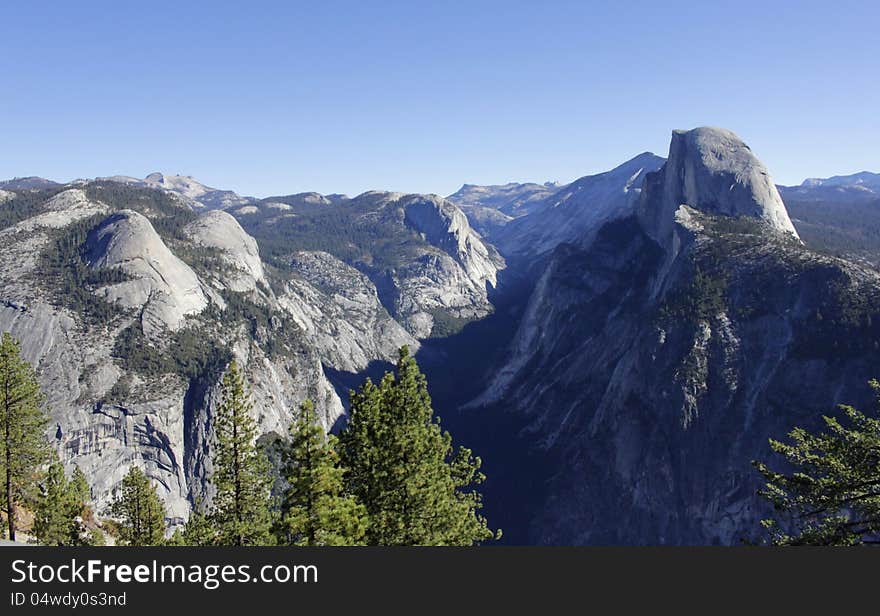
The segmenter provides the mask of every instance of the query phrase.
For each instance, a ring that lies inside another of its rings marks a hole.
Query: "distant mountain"
[[[867,407],[873,396],[866,382],[880,367],[880,273],[866,262],[880,265],[880,205],[872,174],[864,173],[776,188],[756,155],[730,130],[705,128],[673,132],[668,159],[645,152],[605,173],[588,175],[562,187],[546,184],[466,185],[449,197],[376,191],[354,196],[308,192],[257,199],[208,186],[191,177],[153,173],[142,179],[119,176],[60,184],[32,176],[0,183],[0,328],[21,340],[24,357],[35,366],[53,422],[47,433],[65,464],[87,472],[100,515],[129,467],[136,463],[154,480],[175,525],[187,518],[195,501],[210,502],[208,452],[221,372],[234,357],[253,386],[254,418],[264,439],[283,434],[302,399],[313,399],[325,430],[343,423],[347,390],[380,372],[401,345],[409,345],[425,369],[435,406],[454,436],[486,461],[485,514],[504,528],[507,541],[539,543],[735,543],[755,533],[762,509],[750,460],[768,456],[767,440],[800,425],[813,427],[841,401]]]
[[[836,176],[825,179],[814,178],[806,180],[798,186],[779,186],[779,191],[799,233],[807,245],[834,255],[854,257],[880,267],[880,173],[862,172],[857,174]]]
[[[491,239],[503,227],[513,219],[530,214],[562,186],[552,181],[543,184],[531,183],[511,183],[500,185],[483,185],[465,184],[455,193],[446,198],[454,203],[465,213],[473,227],[482,235]]]
[[[222,211],[193,206],[211,190],[189,179],[151,176],[144,180],[105,179],[40,190],[5,191],[0,210],[0,238],[5,250],[0,264],[0,329],[21,341],[23,355],[36,368],[53,422],[47,434],[65,464],[79,466],[89,478],[98,511],[103,512],[127,469],[136,463],[155,481],[173,525],[185,520],[195,502],[209,498],[207,479],[211,471],[208,453],[221,373],[234,357],[252,384],[255,419],[262,435],[284,434],[302,400],[313,399],[323,427],[329,430],[342,418],[348,391],[372,365],[386,366],[403,344],[417,352],[421,338],[491,313],[487,293],[504,261],[471,230],[465,216],[452,204],[436,196],[368,193],[354,199],[310,194],[275,198]]]
[[[582,227],[575,241],[560,242],[549,252],[501,364],[489,369],[484,391],[470,406],[472,416],[493,417],[500,425],[514,413],[525,422],[519,437],[540,474],[532,478],[528,495],[520,478],[511,477],[504,508],[529,510],[527,542],[557,544],[736,544],[757,534],[765,505],[756,495],[761,482],[749,462],[769,457],[768,438],[784,436],[793,426],[814,427],[841,402],[869,408],[873,395],[867,384],[880,367],[880,273],[850,262],[814,252],[801,243],[766,168],[737,136],[719,128],[674,132],[667,162],[645,176],[635,202],[622,210],[622,183],[630,170],[585,180],[584,195],[599,182],[608,186],[546,226],[552,230],[573,224],[584,211],[620,211],[620,217],[595,217],[596,227]],[[496,456],[489,439],[473,445],[487,461]],[[496,455],[514,448],[507,442]]]
[[[191,176],[167,175],[155,171],[142,179],[125,176],[114,176],[95,179],[99,181],[112,181],[130,185],[164,190],[178,194],[189,199],[199,206],[211,209],[226,209],[231,207],[247,205],[256,199],[240,196],[233,191],[216,189],[203,184]]]
[[[836,176],[828,178],[810,178],[804,181],[801,186],[806,188],[825,187],[855,187],[860,186],[872,191],[876,191],[880,190],[880,174],[865,171],[853,174]]]
[[[504,255],[530,258],[545,254],[561,243],[571,242],[583,245],[590,242],[603,223],[631,213],[639,194],[646,174],[660,168],[666,160],[647,151],[607,172],[583,177],[559,189],[534,206],[531,212],[512,221],[491,237]]]
[[[279,267],[286,267],[293,249],[320,250],[328,253],[363,272],[373,281],[386,308],[416,338],[448,334],[470,321],[484,317],[492,311],[487,292],[497,285],[497,272],[504,268],[504,261],[492,245],[485,242],[471,227],[466,216],[452,203],[438,196],[371,191],[354,197],[308,193],[273,197],[228,210],[260,244],[263,257]]]
[[[500,185],[483,185],[465,184],[455,193],[446,198],[459,206],[470,207],[474,206],[495,209],[511,217],[516,217],[530,213],[533,206],[541,202],[559,189],[561,185],[555,182],[545,182],[544,184],[530,183],[511,183]]]
[[[0,181],[0,189],[13,190],[39,190],[62,186],[58,183],[41,177],[33,176],[27,176],[29,177],[14,178],[10,180]]]
[[[779,189],[782,196],[803,201],[831,201],[838,200],[865,201],[880,198],[880,174],[864,171],[856,174],[835,176],[828,178],[813,178],[807,179],[797,186],[780,186]]]

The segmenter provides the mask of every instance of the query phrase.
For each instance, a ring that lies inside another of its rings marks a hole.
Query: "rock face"
[[[497,284],[497,272],[505,266],[504,259],[472,229],[465,215],[452,203],[435,195],[408,195],[392,192],[370,191],[350,199],[342,195],[323,196],[312,193],[271,197],[255,205],[231,210],[245,229],[285,261],[293,253],[305,248],[326,253],[364,273],[376,288],[380,300],[389,313],[413,336],[420,339],[439,334],[466,321],[483,317],[493,311],[488,292]]]
[[[257,283],[266,283],[265,274],[257,242],[243,230],[235,218],[226,212],[217,210],[206,213],[188,225],[184,231],[196,244],[220,251],[221,257],[230,269],[224,272],[224,281],[232,290],[241,292],[254,290]]]
[[[305,193],[259,200],[218,195],[191,178],[160,175],[58,186],[27,179],[1,187],[0,200],[20,199],[0,217],[0,327],[22,341],[23,356],[35,366],[53,422],[48,435],[65,463],[85,470],[101,514],[130,466],[139,465],[155,481],[174,525],[186,519],[195,500],[210,501],[211,442],[222,371],[235,358],[253,388],[253,416],[262,435],[283,434],[304,398],[312,399],[327,430],[343,421],[345,392],[408,345],[444,376],[456,404],[480,390],[460,424],[470,421],[488,446],[474,451],[493,461],[492,446],[508,451],[515,497],[492,506],[527,512],[531,543],[734,544],[755,534],[762,511],[750,460],[771,458],[766,439],[781,437],[795,425],[811,428],[840,401],[867,408],[873,401],[866,383],[880,364],[880,276],[874,269],[811,251],[811,243],[827,226],[800,241],[768,173],[744,143],[728,131],[704,128],[674,133],[668,160],[645,153],[607,173],[585,177],[567,186],[465,187],[454,196],[463,206],[433,195],[370,192],[354,197]],[[482,215],[511,265],[510,277],[498,275],[508,264],[472,226],[462,208],[473,220]],[[420,340],[492,313],[496,314],[446,340]],[[528,457],[504,439],[523,425]],[[836,183],[798,189],[839,191]],[[486,366],[501,351],[500,366]]]
[[[678,130],[673,132],[668,159],[664,167],[662,177],[656,177],[639,204],[639,213],[643,226],[653,239],[664,245],[673,230],[675,213],[681,205],[689,205],[707,213],[733,217],[742,216],[758,218],[773,229],[797,238],[797,233],[789,217],[782,200],[767,170],[747,145],[731,132],[723,129],[704,127],[686,131]]]
[[[313,399],[323,426],[331,430],[345,413],[341,396],[351,382],[336,382],[337,375],[359,373],[373,363],[393,361],[399,344],[419,345],[384,309],[373,284],[364,274],[321,252],[298,251],[289,269],[269,269],[260,258],[255,241],[225,212],[208,212],[199,217],[175,201],[148,200],[150,192],[121,193],[137,211],[120,206],[119,195],[87,183],[55,194],[33,208],[32,215],[0,231],[7,257],[0,262],[0,331],[9,331],[21,341],[24,357],[35,366],[52,420],[49,436],[66,465],[78,465],[88,476],[99,513],[103,514],[123,476],[133,464],[141,466],[157,486],[173,525],[186,519],[195,500],[209,501],[210,444],[222,370],[231,358],[237,359],[253,389],[253,414],[261,434],[284,434],[304,398]],[[63,280],[42,270],[43,256],[56,239],[79,243],[74,252],[96,281],[78,301],[59,291]],[[111,307],[101,319],[88,319],[87,306],[104,299]],[[91,193],[114,196],[113,205],[87,198]]]
[[[650,153],[644,153],[607,172],[581,178],[557,191],[528,215],[514,220],[497,233],[495,241],[504,255],[532,259],[544,255],[562,243],[588,244],[604,222],[629,215],[634,210],[646,173],[658,170],[665,160]]]
[[[153,228],[149,220],[135,211],[123,210],[110,216],[91,232],[86,243],[86,260],[93,269],[118,268],[130,276],[130,280],[102,288],[99,292],[109,303],[117,303],[126,308],[142,309],[141,319],[145,334],[152,338],[167,330],[175,331],[183,325],[186,316],[198,313],[208,305],[208,299],[203,291],[201,282],[191,268],[171,252]]]
[[[399,348],[407,344],[414,353],[419,347],[419,342],[391,317],[381,303],[375,287],[366,275],[326,253],[300,251],[291,256],[291,268],[298,275],[290,280],[288,290],[278,298],[280,304],[287,307],[298,324],[314,338],[323,361],[339,370],[354,373],[361,371],[376,359],[392,360]]]
[[[507,358],[470,412],[512,409],[527,421],[525,437],[546,461],[546,493],[530,515],[531,542],[556,544],[733,544],[758,534],[757,521],[765,512],[756,494],[760,482],[749,461],[772,458],[766,439],[782,437],[796,425],[814,428],[840,402],[870,407],[872,394],[866,384],[880,360],[880,277],[875,271],[811,252],[798,241],[769,177],[751,153],[727,131],[702,129],[675,133],[666,166],[646,179],[638,212],[603,224],[588,245],[559,244],[535,286]]]
[[[471,228],[465,215],[450,202],[435,196],[409,195],[399,201],[405,215],[405,224],[422,235],[426,241],[440,250],[424,255],[413,263],[399,268],[393,277],[399,293],[394,308],[406,328],[418,338],[427,337],[433,329],[436,309],[462,319],[475,319],[486,315],[490,310],[486,289],[497,285],[496,273],[504,262],[495,250],[483,242],[481,237]]]

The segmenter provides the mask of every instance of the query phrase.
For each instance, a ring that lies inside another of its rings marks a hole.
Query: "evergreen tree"
[[[396,376],[387,372],[378,387],[368,380],[358,392],[352,392],[349,422],[341,437],[343,459],[350,491],[366,506],[369,520],[366,542],[372,545],[470,545],[496,537],[480,514],[481,496],[473,487],[485,478],[479,470],[482,461],[463,447],[453,452],[451,436],[440,428],[439,419],[434,417],[425,379],[407,348],[400,350]]]
[[[761,462],[753,463],[766,480],[765,488],[758,492],[774,506],[776,517],[762,520],[768,542],[778,545],[850,545],[880,543],[880,420],[866,415],[850,406],[840,406],[848,426],[831,417],[824,417],[826,430],[815,434],[798,427],[789,433],[790,443],[770,440],[772,451],[782,455],[793,471],[789,473],[774,472]],[[880,402],[880,384],[876,380],[871,382]]]
[[[200,503],[197,502],[187,522],[183,528],[176,531],[168,543],[177,546],[206,546],[215,545],[217,541],[217,534],[209,518],[202,510]]]
[[[3,477],[0,493],[7,518],[8,535],[11,540],[16,540],[16,508],[21,506],[29,497],[33,497],[32,491],[38,480],[40,469],[50,462],[50,449],[44,434],[48,420],[41,407],[44,399],[31,366],[21,357],[19,343],[8,333],[3,333],[0,343],[0,467]]]
[[[212,480],[216,489],[210,519],[217,532],[217,542],[223,545],[266,545],[272,543],[271,524],[269,512],[270,480],[267,460],[255,444],[256,427],[250,413],[252,405],[243,377],[233,360],[224,376],[221,386],[222,399],[216,411],[215,428],[216,440],[212,457],[214,472]]]
[[[38,541],[46,545],[83,545],[91,543],[90,534],[86,528],[84,522],[88,509],[89,489],[82,472],[77,468],[71,480],[67,479],[62,464],[56,462],[50,465],[41,486],[41,492],[35,503],[34,534]]]
[[[334,436],[326,436],[318,422],[312,402],[307,400],[301,405],[299,417],[290,428],[291,441],[283,449],[283,472],[289,486],[284,495],[281,518],[275,532],[279,543],[287,545],[361,545],[366,529],[366,510],[353,496],[344,494],[343,472],[336,451],[337,440]]]
[[[155,546],[164,544],[164,531],[165,509],[163,504],[150,480],[139,467],[133,465],[122,481],[121,492],[111,505],[111,513],[119,519],[119,538],[123,545],[136,546]]]

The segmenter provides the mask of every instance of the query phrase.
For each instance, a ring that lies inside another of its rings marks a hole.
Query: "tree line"
[[[115,494],[105,526],[112,529],[117,543],[127,545],[220,545],[243,546],[280,545],[473,545],[500,537],[481,514],[482,497],[477,487],[484,479],[480,459],[465,447],[453,448],[452,440],[433,413],[426,380],[406,346],[400,352],[395,372],[388,372],[377,385],[368,379],[358,391],[352,392],[349,420],[339,436],[325,434],[311,400],[304,401],[286,439],[280,441],[282,495],[272,497],[273,476],[266,453],[258,444],[249,388],[235,361],[230,363],[220,383],[220,400],[213,417],[214,439],[210,450],[212,499],[207,507],[198,502],[186,524],[167,537],[165,507],[152,482],[139,466],[132,466]],[[26,507],[34,512],[33,534],[40,543],[59,545],[103,544],[104,537],[86,523],[95,521],[87,481],[77,468],[69,479],[45,439],[47,419],[42,408],[44,400],[31,367],[21,358],[19,344],[5,333],[0,346],[0,385],[2,400],[4,499],[9,538],[16,538],[17,511]]]

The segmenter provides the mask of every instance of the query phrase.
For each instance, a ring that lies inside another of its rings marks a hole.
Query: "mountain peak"
[[[798,237],[787,211],[767,169],[744,142],[732,131],[715,127],[701,127],[690,130],[673,130],[667,163],[646,185],[639,211],[645,230],[662,244],[673,231],[676,212],[680,206],[686,205],[703,212],[728,216],[745,216],[757,218],[778,231]]]
[[[863,171],[848,175],[840,175],[827,178],[809,178],[803,181],[800,186],[805,188],[826,187],[843,187],[847,188],[858,187],[868,188],[870,190],[880,190],[880,174],[867,171]]]

